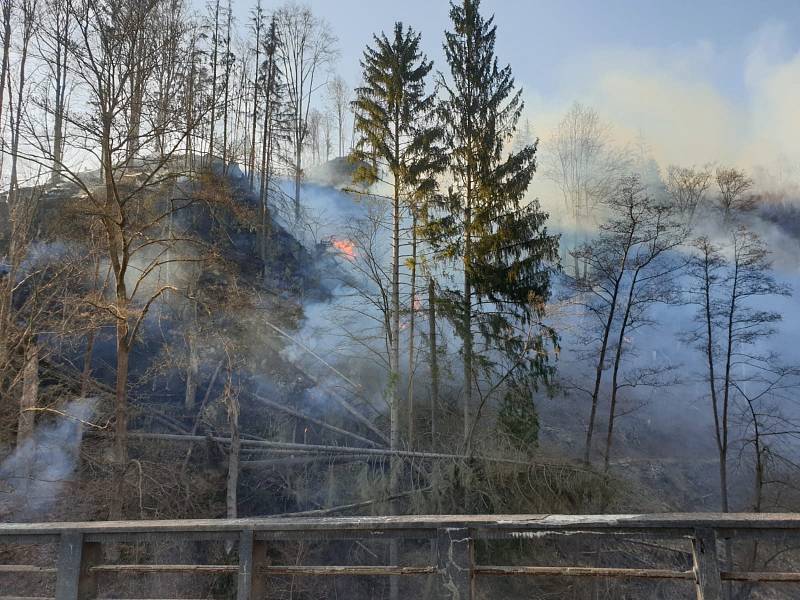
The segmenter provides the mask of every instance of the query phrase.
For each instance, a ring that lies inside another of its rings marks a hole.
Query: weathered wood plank
[[[84,539],[82,552],[81,567],[78,590],[78,600],[94,600],[97,596],[97,579],[95,574],[91,571],[91,567],[102,562],[102,549],[101,544],[93,542],[88,542]]]
[[[218,574],[237,573],[239,569],[238,565],[204,565],[182,564],[105,564],[103,565],[96,565],[89,568],[89,572],[94,573],[108,572],[131,573],[180,573],[203,574]]]
[[[383,531],[413,528],[431,531],[432,538],[439,527],[469,528],[476,534],[491,530],[522,531],[585,531],[690,530],[706,528],[721,530],[800,530],[800,513],[759,513],[666,513],[634,515],[437,515],[366,517],[287,518],[134,521],[68,523],[0,523],[0,540],[7,536],[56,535],[69,531],[100,535],[145,533],[152,534],[192,533],[201,534],[238,533],[245,529],[260,531],[329,531],[340,530]]]
[[[254,532],[257,540],[280,541],[304,540],[309,541],[341,540],[355,539],[366,540],[414,539],[418,540],[435,538],[436,532],[431,528],[407,527],[409,528],[377,529],[354,529],[350,528],[334,529],[325,528],[306,530],[299,529],[279,530],[264,530]]]
[[[760,583],[779,583],[784,582],[789,583],[796,582],[800,582],[800,573],[792,572],[740,572],[736,571],[730,572],[723,571],[720,578],[724,581],[757,582]]]
[[[52,532],[45,534],[41,533],[27,534],[10,534],[0,533],[0,545],[5,544],[17,544],[42,545],[55,544],[59,543],[60,537],[60,532]]]
[[[238,566],[237,587],[237,600],[252,600],[253,596],[252,592],[254,575],[253,556],[254,535],[252,530],[247,529],[241,532],[238,547],[238,558],[239,562]]]
[[[35,543],[59,542],[57,569],[32,565],[0,565],[0,573],[56,573],[56,600],[76,600],[96,597],[96,574],[104,572],[151,573],[238,573],[240,600],[264,600],[267,576],[382,576],[439,574],[449,599],[471,600],[476,576],[543,576],[694,579],[698,600],[719,600],[722,596],[722,581],[800,583],[800,572],[720,572],[716,539],[719,534],[726,538],[758,536],[774,540],[796,536],[800,528],[800,514],[697,513],[645,515],[459,515],[211,520],[0,524],[0,542],[12,543],[21,539]],[[693,570],[686,572],[662,569],[643,569],[555,566],[473,566],[473,540],[501,537],[523,539],[551,535],[600,535],[672,537],[679,535],[692,539]],[[266,540],[306,539],[311,540],[345,539],[390,540],[401,537],[433,539],[436,547],[435,566],[266,566]],[[240,561],[238,565],[110,565],[101,563],[100,543],[134,539],[155,540],[166,538],[181,540],[240,540]]]
[[[718,557],[716,535],[713,530],[706,528],[697,528],[692,538],[692,545],[696,594],[697,600],[722,600],[722,587]]]
[[[263,600],[268,597],[268,584],[267,579],[262,572],[262,569],[267,566],[267,543],[260,540],[254,540],[253,545],[253,570],[254,574],[252,582],[250,600]]]
[[[46,567],[34,565],[0,565],[0,573],[27,573],[50,574],[56,573],[57,569],[54,567]]]
[[[96,597],[96,577],[90,568],[101,561],[101,549],[99,544],[85,542],[83,534],[78,531],[68,531],[62,534],[57,562],[56,600],[88,600]]]
[[[473,600],[473,542],[468,528],[440,528],[437,535],[437,569],[439,573],[444,591],[444,597],[453,600]]]
[[[321,565],[315,566],[273,565],[260,568],[260,572],[270,576],[409,576],[428,575],[436,573],[437,569],[432,566],[377,566],[369,565],[339,566]]]
[[[477,575],[508,576],[578,577],[602,577],[625,578],[668,579],[694,580],[694,571],[679,571],[659,569],[613,568],[587,567],[557,566],[475,566],[473,572]]]
[[[56,600],[78,600],[83,544],[83,535],[77,531],[73,531],[62,534],[58,552],[57,567]]]
[[[155,532],[141,531],[129,531],[120,530],[111,532],[88,532],[83,536],[86,542],[97,542],[106,544],[113,543],[152,543],[170,541],[178,537],[181,541],[188,542],[192,541],[201,542],[219,541],[234,542],[238,540],[239,532],[235,530],[227,531],[177,531],[160,530]]]

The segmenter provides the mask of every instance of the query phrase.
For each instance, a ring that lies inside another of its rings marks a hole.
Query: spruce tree
[[[557,259],[558,238],[548,234],[545,224],[548,215],[541,211],[537,201],[523,202],[536,168],[536,143],[508,152],[523,106],[520,90],[516,90],[510,66],[499,68],[494,49],[497,31],[492,18],[482,18],[479,0],[465,0],[461,3],[451,2],[452,31],[446,32],[444,49],[451,76],[438,75],[443,94],[438,111],[444,130],[444,138],[453,182],[438,214],[428,223],[441,255],[459,263],[464,287],[448,290],[443,299],[442,310],[451,319],[463,341],[463,377],[464,443],[469,453],[474,422],[473,391],[479,370],[489,372],[501,360],[511,366],[507,375],[535,382],[549,374],[547,342],[556,343],[554,332],[540,323],[550,288],[549,262]],[[476,343],[481,343],[484,352],[476,353]]]
[[[268,243],[271,221],[269,206],[270,194],[274,185],[275,160],[279,153],[282,145],[288,141],[288,131],[290,127],[284,78],[280,69],[278,51],[279,39],[276,19],[273,14],[270,24],[261,40],[261,51],[265,59],[257,67],[256,81],[261,95],[254,98],[254,115],[260,110],[262,118],[259,197],[259,256],[262,262],[263,276],[267,277],[269,270]]]
[[[403,214],[408,209],[414,211],[419,199],[435,190],[434,175],[443,168],[442,154],[435,145],[440,131],[431,124],[435,98],[425,92],[425,78],[433,67],[420,50],[421,35],[397,22],[391,39],[384,34],[374,36],[374,47],[366,47],[361,63],[364,84],[356,90],[356,98],[353,103],[357,138],[353,158],[360,163],[355,173],[355,181],[372,184],[380,180],[391,187],[392,264],[389,286],[391,291],[389,324],[386,333],[389,348],[390,380],[391,444],[394,449],[399,445],[399,421],[400,411],[398,386],[400,357],[400,254]]]

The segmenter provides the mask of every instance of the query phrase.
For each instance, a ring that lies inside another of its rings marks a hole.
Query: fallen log
[[[381,444],[374,441],[315,418],[276,402],[254,393],[247,393],[249,395],[265,405],[295,417],[309,422],[340,435],[352,438],[373,447],[381,447]]]
[[[260,448],[336,454],[359,454],[367,456],[393,456],[414,459],[453,460],[497,463],[531,467],[560,469],[603,477],[603,474],[584,467],[554,462],[533,461],[498,457],[493,457],[476,455],[470,456],[455,454],[354,447],[295,443],[248,439],[240,441],[243,448]],[[230,438],[210,436],[195,436],[172,434],[165,434],[133,431],[128,434],[131,439],[145,439],[191,443],[208,440],[224,444],[231,444]],[[94,435],[106,435],[105,432],[95,432]]]

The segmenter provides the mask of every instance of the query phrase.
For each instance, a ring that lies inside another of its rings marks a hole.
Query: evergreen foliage
[[[471,389],[475,376],[475,363],[490,369],[497,361],[490,352],[497,349],[512,362],[526,366],[533,378],[546,378],[552,369],[548,361],[548,343],[556,345],[555,332],[540,323],[550,291],[550,265],[557,257],[558,238],[548,233],[544,223],[549,215],[541,210],[537,201],[525,202],[525,195],[536,169],[536,143],[524,146],[518,152],[507,152],[523,108],[520,89],[516,91],[510,66],[500,68],[494,50],[496,31],[492,18],[483,19],[479,0],[451,4],[452,31],[447,32],[444,48],[451,77],[438,77],[444,94],[438,112],[444,127],[445,141],[453,183],[429,223],[428,232],[434,241],[440,256],[459,263],[463,274],[463,289],[449,289],[444,296],[444,311],[453,321],[464,342],[465,418],[465,437],[469,437]],[[477,358],[474,351],[476,332],[487,351]]]
[[[391,176],[397,197],[408,201],[431,193],[435,188],[434,176],[444,169],[444,158],[436,143],[441,134],[440,129],[432,124],[431,119],[435,99],[433,94],[426,93],[425,80],[433,66],[420,50],[421,35],[397,22],[391,40],[383,33],[374,36],[374,47],[367,46],[361,63],[364,80],[363,85],[356,89],[356,99],[353,103],[356,129],[358,136],[352,158],[358,165],[355,177],[357,181],[371,184],[376,182],[385,174]]]
[[[386,339],[390,351],[391,439],[393,448],[399,444],[399,408],[398,381],[400,354],[400,252],[403,211],[406,207],[415,214],[420,200],[433,193],[436,188],[435,175],[444,170],[443,154],[436,145],[441,130],[431,124],[434,96],[425,93],[425,78],[433,66],[419,50],[421,36],[398,22],[391,40],[384,34],[374,37],[375,47],[366,47],[362,63],[364,85],[356,89],[356,99],[353,103],[357,138],[352,158],[358,165],[354,175],[356,181],[372,184],[379,180],[391,185],[392,259],[390,280],[391,298],[386,319]]]

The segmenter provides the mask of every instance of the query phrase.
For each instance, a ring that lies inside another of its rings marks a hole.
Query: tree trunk
[[[248,165],[249,133],[247,126],[247,117],[249,114],[249,98],[245,92],[246,86],[246,60],[243,60],[239,78],[238,89],[235,93],[237,97],[236,104],[234,111],[234,121],[231,135],[232,141],[230,145],[230,150],[228,160],[233,163],[240,163],[240,158],[237,152],[237,136],[242,129],[244,129],[244,138],[242,142],[242,149],[241,166],[245,171]],[[241,108],[244,101],[244,110]],[[244,127],[241,126],[244,121]]]
[[[272,104],[275,66],[274,60],[275,56],[273,49],[268,56],[266,88],[264,92],[264,116],[262,138],[262,149],[260,170],[261,174],[260,181],[259,206],[260,214],[259,249],[259,254],[263,267],[263,277],[267,276],[267,245],[270,225],[269,206],[269,189],[271,173],[272,143]]]
[[[729,507],[727,476],[728,423],[728,418],[730,394],[732,361],[734,350],[734,322],[737,306],[739,275],[739,257],[735,255],[734,274],[727,323],[727,339],[725,371],[723,389],[721,428],[721,441],[720,468],[721,503],[722,512],[729,512]]]
[[[295,185],[294,198],[294,204],[295,222],[299,224],[300,216],[300,190],[302,167],[302,141],[297,141],[295,149],[295,158],[294,181]]]
[[[223,147],[222,152],[223,174],[227,174],[228,168],[228,121],[229,99],[230,76],[231,66],[230,49],[232,12],[230,0],[228,1],[227,18],[226,35],[225,58],[224,92],[223,109]]]
[[[127,321],[123,319],[117,319],[117,367],[115,397],[115,435],[114,458],[114,490],[110,504],[110,520],[119,520],[123,518],[124,500],[124,481],[128,460],[127,427],[128,421],[127,398],[127,385],[130,350],[127,339]]]
[[[17,269],[21,260],[21,253],[25,243],[27,219],[22,214],[18,196],[19,192],[17,169],[22,112],[25,96],[26,68],[28,47],[33,30],[33,15],[23,11],[22,51],[19,66],[18,86],[15,112],[10,81],[10,70],[8,54],[8,46],[10,42],[10,15],[11,7],[10,3],[3,7],[5,35],[4,40],[3,71],[5,83],[9,85],[9,95],[12,99],[9,101],[11,133],[11,162],[9,188],[7,199],[8,215],[10,223],[10,238],[8,252],[10,268],[5,278],[5,284],[0,301],[0,369],[9,363],[9,337],[11,330],[14,291]],[[0,85],[0,117],[2,112],[2,85]]]
[[[12,331],[12,319],[14,291],[16,278],[16,266],[18,262],[14,259],[17,255],[13,214],[13,208],[10,204],[8,208],[10,214],[11,236],[8,253],[10,265],[10,269],[3,279],[0,279],[0,389],[1,391],[7,374],[5,370],[11,366],[10,356],[11,352],[10,338]],[[10,190],[8,199],[13,200],[14,193]]]
[[[96,330],[93,328],[88,334],[86,347],[84,355],[83,367],[81,375],[81,386],[80,391],[81,397],[86,397],[88,393],[92,372],[92,364],[93,352],[96,336]]]
[[[215,130],[217,91],[218,51],[219,39],[219,16],[220,0],[215,0],[214,9],[214,26],[212,58],[212,90],[210,120],[209,147],[208,155],[209,157],[209,169],[212,165],[214,148],[214,138]]]
[[[239,422],[239,406],[238,399],[230,387],[230,381],[226,393],[226,400],[228,412],[229,425],[231,430],[231,442],[229,454],[226,499],[227,517],[232,519],[237,518],[237,495],[241,445]]]
[[[144,31],[135,33],[134,47],[128,59],[135,62],[129,65],[130,73],[129,77],[130,87],[130,97],[129,128],[127,144],[127,160],[137,157],[140,145],[140,134],[144,92],[146,83],[144,71],[140,61],[142,60],[139,56],[144,50],[142,46]],[[138,24],[144,27],[144,22]]]
[[[136,67],[131,80],[130,123],[127,150],[128,160],[135,158],[138,153],[140,142],[139,138],[140,134],[142,110],[144,87],[143,76]]]
[[[471,434],[472,387],[473,373],[473,348],[472,325],[472,290],[470,268],[472,258],[471,239],[471,195],[468,187],[467,196],[467,204],[465,212],[465,241],[464,264],[463,331],[464,329],[463,366],[464,392],[463,407],[465,455],[469,456],[471,451],[469,447]]]
[[[261,22],[261,1],[258,0],[256,11],[256,26],[255,31],[256,35],[255,44],[255,61],[253,83],[253,99],[250,146],[249,167],[249,186],[252,193],[254,184],[256,145],[256,140],[257,120],[259,95],[260,91],[259,86],[260,46]]]
[[[410,281],[410,306],[408,346],[408,376],[407,399],[408,433],[408,442],[410,446],[414,446],[415,422],[414,397],[415,341],[414,337],[415,333],[415,320],[418,301],[416,294],[416,270],[417,248],[417,220],[415,212],[412,207],[412,238],[411,242],[412,246]]]
[[[391,401],[390,414],[390,449],[397,450],[400,446],[399,368],[400,362],[400,304],[399,283],[400,261],[400,198],[401,180],[399,174],[395,171],[392,213],[392,264],[391,287],[391,325],[390,387]],[[401,462],[399,458],[393,455],[390,460],[390,496],[394,497],[398,494]],[[399,548],[397,539],[390,542],[390,565],[397,565],[399,560]],[[399,596],[399,582],[393,576],[390,580],[390,600],[396,600]],[[399,117],[395,114],[395,157],[399,157]],[[391,501],[391,514],[397,514],[396,501]]]
[[[31,339],[28,343],[25,350],[25,359],[22,390],[20,401],[20,412],[18,421],[17,442],[18,447],[33,434],[35,418],[35,413],[33,409],[37,408],[38,401],[39,379],[38,375],[39,359],[39,351],[35,340]]]
[[[615,353],[612,380],[612,391],[609,414],[604,461],[604,471],[607,472],[609,467],[610,455],[613,437],[613,431],[615,422],[617,398],[619,387],[618,378],[622,355],[622,350],[626,331],[630,318],[630,313],[634,295],[640,271],[637,269],[632,279],[628,295],[622,322],[620,326]]]
[[[754,420],[755,432],[754,448],[755,452],[754,497],[753,512],[762,512],[763,489],[765,484],[765,470],[762,452],[763,450],[761,443],[758,425],[756,420]]]
[[[128,376],[130,347],[127,339],[128,327],[125,319],[117,319],[117,367],[115,393],[115,461],[120,469],[124,469],[127,462],[127,425],[128,421],[127,398],[127,382]]]
[[[344,127],[343,118],[343,111],[341,107],[341,103],[338,103],[337,110],[338,139],[338,156],[341,157],[344,155],[344,140],[343,125]]]
[[[435,451],[436,445],[436,413],[439,403],[439,373],[437,343],[436,314],[436,296],[435,283],[433,277],[429,277],[428,288],[429,351],[431,385],[430,394],[430,419],[431,441],[431,449]]]
[[[0,123],[3,122],[2,117],[4,102],[4,98],[5,86],[10,66],[10,62],[9,57],[10,53],[11,31],[11,16],[12,2],[9,0],[2,0],[2,6],[3,28],[3,44],[2,63],[0,66]],[[9,94],[12,92],[9,89]]]
[[[265,122],[264,139],[263,138],[264,146],[262,153],[261,168],[261,182],[259,198],[260,227],[259,234],[259,257],[262,262],[263,272],[263,276],[267,277],[267,245],[269,233],[270,218],[269,217],[268,194],[270,180],[269,167],[271,140],[268,139],[268,133],[269,129]]]
[[[710,394],[712,403],[712,408],[715,424],[715,437],[718,449],[720,476],[721,502],[723,506],[727,506],[727,494],[723,491],[727,489],[727,477],[725,465],[726,461],[726,449],[723,445],[723,439],[721,433],[722,426],[719,415],[715,376],[714,348],[713,337],[713,318],[711,294],[712,276],[710,270],[708,248],[705,249],[703,278],[704,290],[704,317],[706,328],[706,355],[709,373]]]
[[[621,262],[619,273],[614,282],[614,286],[609,304],[609,313],[605,322],[599,357],[595,369],[595,381],[591,401],[591,409],[584,450],[584,463],[589,464],[590,458],[593,434],[596,418],[599,395],[608,343],[611,328],[613,324],[616,308],[616,304],[622,277],[626,269],[627,259],[634,233],[632,228],[629,235]]]
[[[188,79],[186,83],[187,92],[186,93],[185,138],[186,158],[185,165],[190,175],[194,173],[194,152],[192,136],[195,125],[194,120],[195,87],[196,71],[195,53],[196,49],[194,39],[191,46],[190,67]]]
[[[186,376],[185,399],[185,410],[189,413],[194,409],[196,398],[198,381],[199,363],[197,348],[197,339],[193,330],[187,337],[188,347],[188,362]]]
[[[63,18],[63,30],[57,20],[56,41],[56,71],[53,146],[53,165],[52,182],[57,184],[60,180],[60,175],[63,159],[64,137],[64,125],[66,105],[66,94],[69,23],[69,11],[65,9],[62,15],[59,8],[58,16]]]
[[[399,380],[400,346],[399,342],[400,332],[400,296],[399,292],[400,250],[400,176],[396,174],[394,178],[394,190],[392,212],[392,255],[391,278],[391,292],[390,351],[390,413],[391,425],[390,440],[391,450],[399,449],[400,443]],[[396,467],[392,468],[393,495],[395,491]]]

